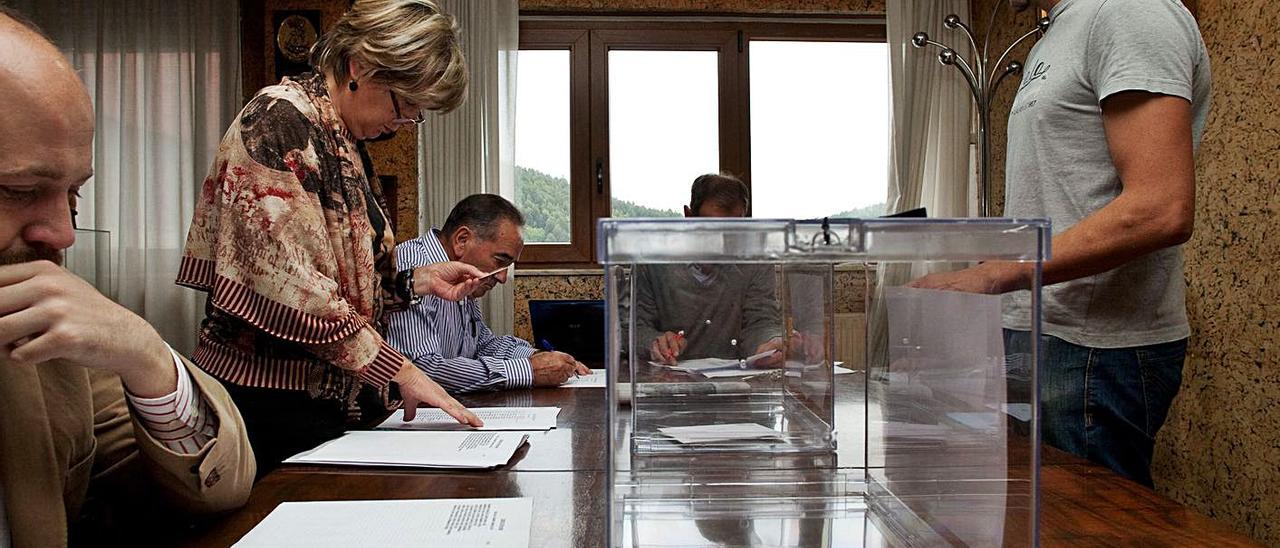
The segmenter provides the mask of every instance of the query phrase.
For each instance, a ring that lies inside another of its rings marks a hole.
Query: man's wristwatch
[[[414,279],[413,277],[414,269],[397,272],[395,279],[395,290],[398,297],[405,302],[411,305],[417,305],[423,298],[414,292]]]

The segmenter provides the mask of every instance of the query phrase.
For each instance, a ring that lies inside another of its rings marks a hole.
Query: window
[[[544,244],[570,244],[573,225],[569,202],[570,136],[570,51],[565,49],[519,51],[517,65],[516,132],[516,202],[526,217],[525,242]]]
[[[690,175],[719,171],[717,69],[718,53],[713,51],[642,51],[614,50],[608,56],[609,159],[611,188],[611,214],[615,217],[682,216],[682,206],[688,202]]]
[[[888,53],[886,44],[820,41],[752,41],[750,49],[750,127],[753,216],[771,218],[867,217],[883,215],[889,160],[889,116]]]
[[[597,218],[682,216],[693,178],[703,173],[724,171],[741,177],[753,190],[753,217],[878,216],[885,198],[888,163],[888,61],[882,20],[854,20],[831,24],[698,23],[650,21],[538,19],[521,22],[516,114],[516,203],[526,215],[526,247],[520,263],[527,267],[594,267],[595,222]]]

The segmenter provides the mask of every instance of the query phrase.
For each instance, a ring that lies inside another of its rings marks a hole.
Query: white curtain
[[[942,21],[949,14],[956,14],[964,21],[969,21],[969,2],[962,0],[905,0],[887,2],[887,35],[891,59],[891,156],[888,203],[892,213],[925,206],[931,217],[962,217],[970,215],[970,148],[973,104],[967,84],[956,68],[942,65],[937,61],[937,48],[919,49],[910,44],[912,36],[919,31],[927,32],[933,39],[955,46],[960,53],[969,58],[968,43],[960,30],[943,29]]]
[[[944,29],[942,22],[947,15],[956,14],[964,21],[969,22],[969,2],[962,0],[894,0],[886,3],[886,18],[891,74],[891,145],[887,210],[894,213],[925,206],[930,217],[964,217],[974,215],[973,171],[970,167],[973,103],[967,83],[955,67],[940,65],[937,48],[922,49],[912,46],[911,39],[917,32],[924,31],[933,39],[956,47],[958,52],[969,58],[968,43],[959,29]],[[870,361],[883,366],[886,331],[883,288],[901,285],[944,265],[914,264],[882,264],[878,270],[877,290],[869,312]]]
[[[202,295],[174,284],[197,194],[224,131],[240,107],[240,47],[238,2],[194,0],[61,0],[57,2],[18,0],[11,5],[37,22],[72,61],[88,89],[96,111],[94,177],[82,193],[77,222],[80,227],[111,231],[112,286],[104,291],[147,319],[174,348],[187,354],[193,349],[203,305]]]
[[[441,7],[457,19],[461,28],[462,46],[467,59],[471,79],[465,103],[455,111],[442,116],[430,116],[419,133],[419,225],[424,234],[431,227],[441,227],[455,203],[474,193],[494,193],[514,201],[514,143],[516,64],[518,49],[518,2],[514,0],[441,0]],[[481,304],[486,322],[497,335],[511,334],[513,327],[513,279],[489,292]]]

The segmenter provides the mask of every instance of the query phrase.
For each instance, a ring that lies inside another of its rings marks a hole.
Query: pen
[[[543,339],[543,350],[550,352],[556,352],[556,347],[553,347],[551,342],[546,340],[548,339]],[[580,374],[577,374],[577,367],[573,367],[573,378],[579,378]]]
[[[675,356],[673,356],[671,352],[663,352],[662,357],[666,360],[671,361],[675,361]],[[684,330],[680,330],[674,334],[677,341],[683,340],[685,332]]]

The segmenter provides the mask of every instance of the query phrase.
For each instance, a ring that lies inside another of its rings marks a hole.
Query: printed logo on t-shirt
[[[1047,79],[1047,75],[1051,66],[1043,61],[1039,61],[1032,70],[1024,71],[1023,79],[1014,100],[1014,106],[1010,113],[1011,119],[1036,106],[1039,88],[1035,87],[1028,89],[1032,84]]]
[[[1051,66],[1040,60],[1035,66],[1033,70],[1024,73],[1023,79],[1019,89],[1020,91],[1035,82],[1041,80],[1047,80],[1047,74]]]

